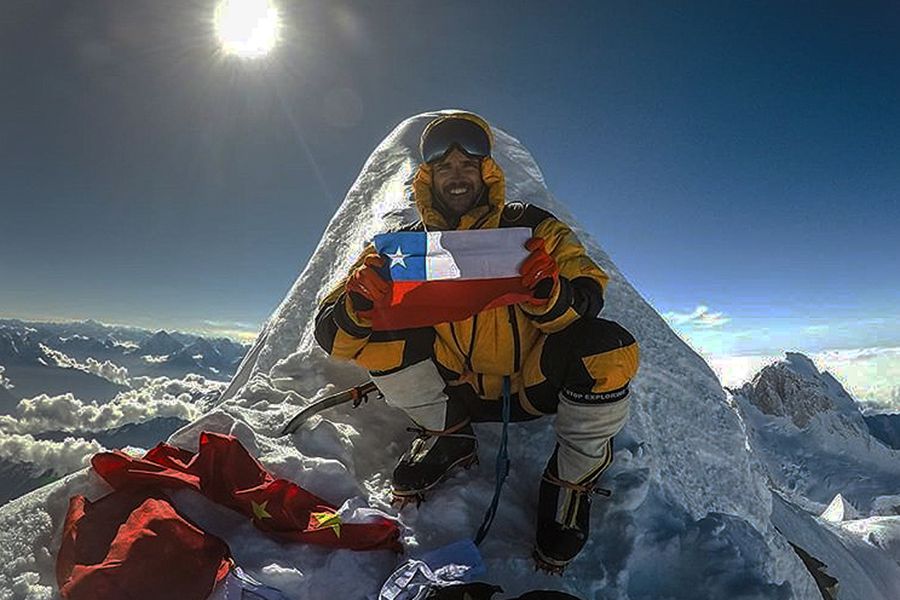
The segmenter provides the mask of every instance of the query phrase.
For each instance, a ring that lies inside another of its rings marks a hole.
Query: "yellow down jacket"
[[[560,282],[547,303],[538,307],[524,304],[490,309],[462,321],[435,325],[432,340],[433,357],[444,372],[450,371],[471,384],[479,396],[488,400],[501,397],[503,376],[510,375],[514,391],[540,383],[544,378],[537,360],[546,335],[563,330],[582,316],[595,317],[601,308],[608,275],[587,256],[583,246],[568,226],[543,209],[518,202],[506,203],[504,173],[492,158],[482,160],[482,178],[486,185],[486,192],[481,201],[460,219],[457,229],[512,227],[531,227],[534,236],[545,239],[545,249],[557,262],[560,272]],[[316,340],[332,357],[352,360],[372,372],[385,373],[404,367],[409,355],[405,346],[411,342],[404,336],[371,330],[369,322],[354,310],[341,284],[320,304],[316,325]],[[448,230],[450,226],[433,204],[430,165],[421,164],[413,181],[413,195],[422,220],[418,230]],[[354,267],[375,250],[370,246],[361,256]]]

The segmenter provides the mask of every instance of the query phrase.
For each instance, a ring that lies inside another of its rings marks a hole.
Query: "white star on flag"
[[[407,268],[407,266],[405,263],[405,258],[411,256],[402,252],[402,248],[398,246],[396,251],[392,254],[388,253],[385,255],[391,260],[390,269],[397,265]]]

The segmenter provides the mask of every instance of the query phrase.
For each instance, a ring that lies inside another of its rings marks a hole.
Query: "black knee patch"
[[[621,389],[597,393],[592,392],[595,381],[581,358],[600,354],[629,346],[636,343],[635,338],[623,327],[614,321],[598,318],[583,318],[575,321],[564,330],[548,336],[540,358],[541,370],[549,383],[557,390],[561,390],[566,398],[574,402],[599,403],[615,402],[627,396],[627,386]]]

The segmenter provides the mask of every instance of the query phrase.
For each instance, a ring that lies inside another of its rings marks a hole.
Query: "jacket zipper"
[[[509,319],[512,329],[514,348],[514,355],[513,374],[519,371],[521,357],[520,356],[520,341],[517,323],[517,319],[515,314],[514,305],[508,305]]]
[[[469,373],[474,373],[474,369],[472,363],[472,355],[474,347],[478,315],[477,314],[472,317],[472,328],[468,352],[463,351],[462,346],[458,337],[454,323],[452,321],[450,324],[451,333],[454,341],[460,353],[464,358],[464,367]],[[482,375],[478,374],[475,381],[476,393],[483,396],[484,390]]]

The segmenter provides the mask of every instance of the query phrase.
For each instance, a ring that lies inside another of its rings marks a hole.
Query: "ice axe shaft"
[[[287,423],[280,433],[283,436],[295,433],[310,417],[323,411],[348,402],[353,402],[353,408],[368,400],[368,395],[374,392],[380,394],[373,381],[369,381],[365,383],[320,399],[304,408]]]

